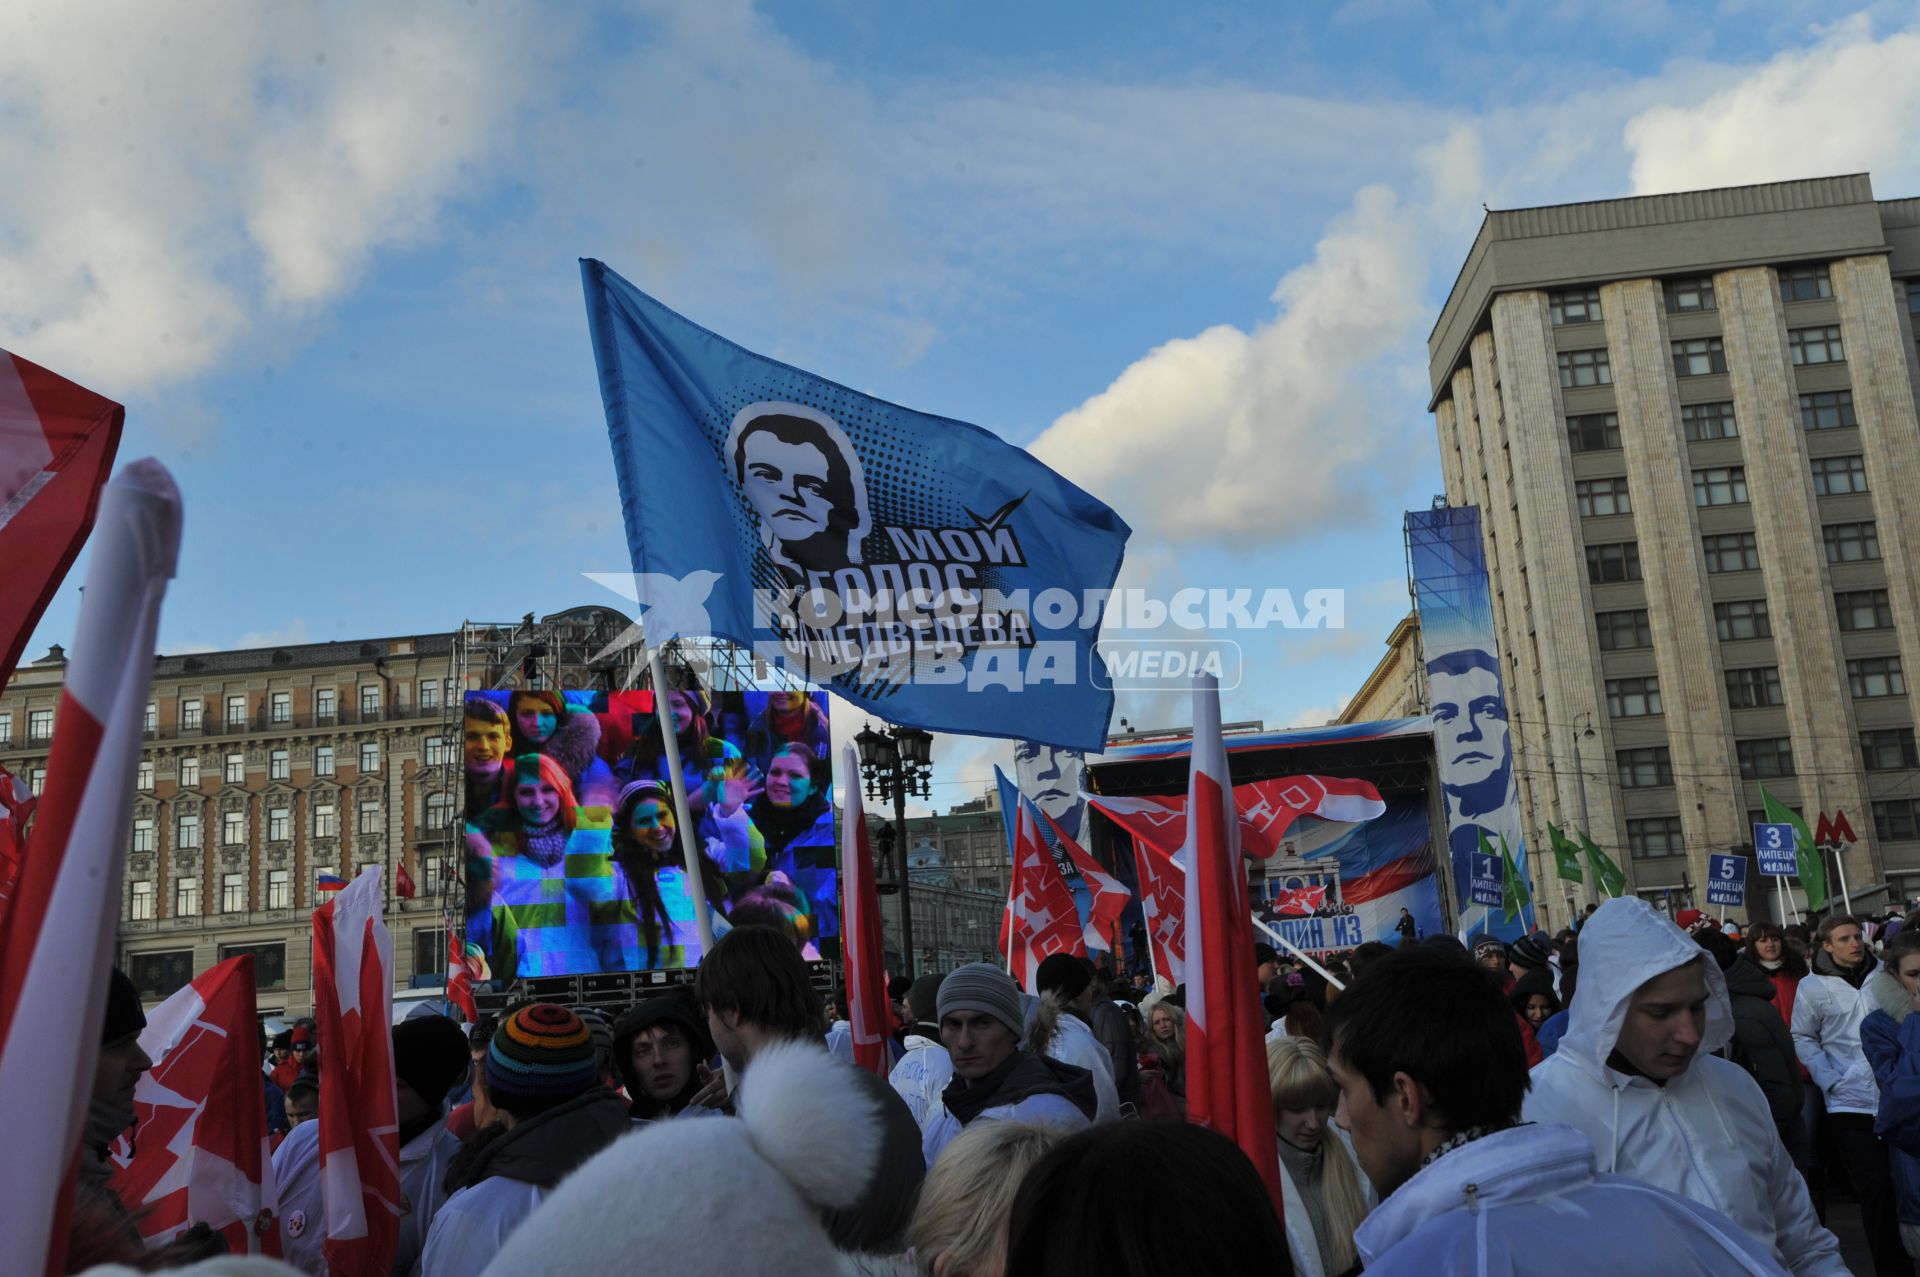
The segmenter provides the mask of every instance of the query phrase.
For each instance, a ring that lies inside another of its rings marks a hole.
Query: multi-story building
[[[1708,854],[1749,843],[1764,787],[1806,814],[1846,812],[1860,839],[1843,858],[1853,888],[1889,881],[1909,897],[1920,884],[1920,760],[1906,670],[1920,671],[1920,352],[1920,199],[1876,200],[1866,174],[1487,214],[1429,339],[1431,387],[1448,501],[1481,507],[1520,789],[1532,837],[1543,840],[1546,821],[1583,827],[1618,855],[1641,893],[1704,883]]]
[[[1419,663],[1419,628],[1417,614],[1410,612],[1399,621],[1386,639],[1387,652],[1334,720],[1338,724],[1384,721],[1426,713],[1421,690],[1424,686]]]
[[[215,962],[244,951],[254,954],[261,1014],[302,1014],[311,1010],[311,913],[326,898],[315,889],[321,873],[350,878],[372,865],[385,875],[397,989],[445,969],[446,940],[440,907],[442,877],[451,871],[453,805],[461,794],[458,732],[443,725],[444,705],[460,695],[451,683],[452,634],[157,657],[145,723],[120,911],[119,960],[148,1002],[165,997]],[[0,696],[0,764],[41,787],[67,662],[57,646],[45,658],[22,667]],[[416,889],[413,899],[397,895],[402,866]]]

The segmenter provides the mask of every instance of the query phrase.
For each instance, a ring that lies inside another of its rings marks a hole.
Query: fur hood
[[[597,760],[601,731],[599,719],[591,712],[576,710],[568,713],[541,751],[561,764],[577,788],[591,766]]]
[[[486,1272],[491,1277],[522,1277],[535,1272],[608,1273],[628,1271],[640,1255],[648,1269],[684,1277],[851,1273],[861,1271],[835,1249],[821,1221],[821,1211],[854,1205],[875,1169],[881,1137],[879,1113],[849,1072],[810,1042],[769,1046],[753,1060],[753,1086],[741,1088],[738,1117],[652,1124],[618,1140],[575,1172],[513,1233]],[[609,1209],[617,1202],[645,1202],[645,1210]]]

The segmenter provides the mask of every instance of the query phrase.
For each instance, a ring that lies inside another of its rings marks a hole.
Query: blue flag
[[[679,635],[723,637],[895,723],[969,734],[1018,738],[1095,751],[1103,747],[1113,693],[1094,682],[1094,643],[1130,530],[1116,513],[1013,445],[978,427],[889,404],[743,349],[683,318],[591,259],[582,262],[586,300],[638,598],[650,643]]]

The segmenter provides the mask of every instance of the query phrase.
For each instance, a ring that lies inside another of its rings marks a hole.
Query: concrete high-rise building
[[[1860,838],[1844,855],[1845,876],[1856,891],[1885,882],[1909,898],[1920,888],[1920,764],[1908,678],[1920,675],[1920,358],[1920,199],[1876,200],[1866,174],[1488,213],[1429,339],[1430,373],[1447,500],[1481,507],[1526,829],[1541,844],[1547,822],[1584,827],[1619,859],[1642,894],[1686,886],[1703,906],[1708,854],[1750,843],[1762,786],[1806,815],[1845,813]],[[1542,903],[1564,917],[1563,888],[1535,870]],[[1749,881],[1751,913],[1773,910],[1762,884]]]

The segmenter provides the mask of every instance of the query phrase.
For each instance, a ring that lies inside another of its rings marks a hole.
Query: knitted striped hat
[[[592,1089],[599,1081],[593,1039],[588,1027],[573,1012],[557,1005],[537,1003],[519,1009],[500,1023],[489,1046],[486,1068],[487,1088],[496,1096],[537,1101],[561,1101]]]

